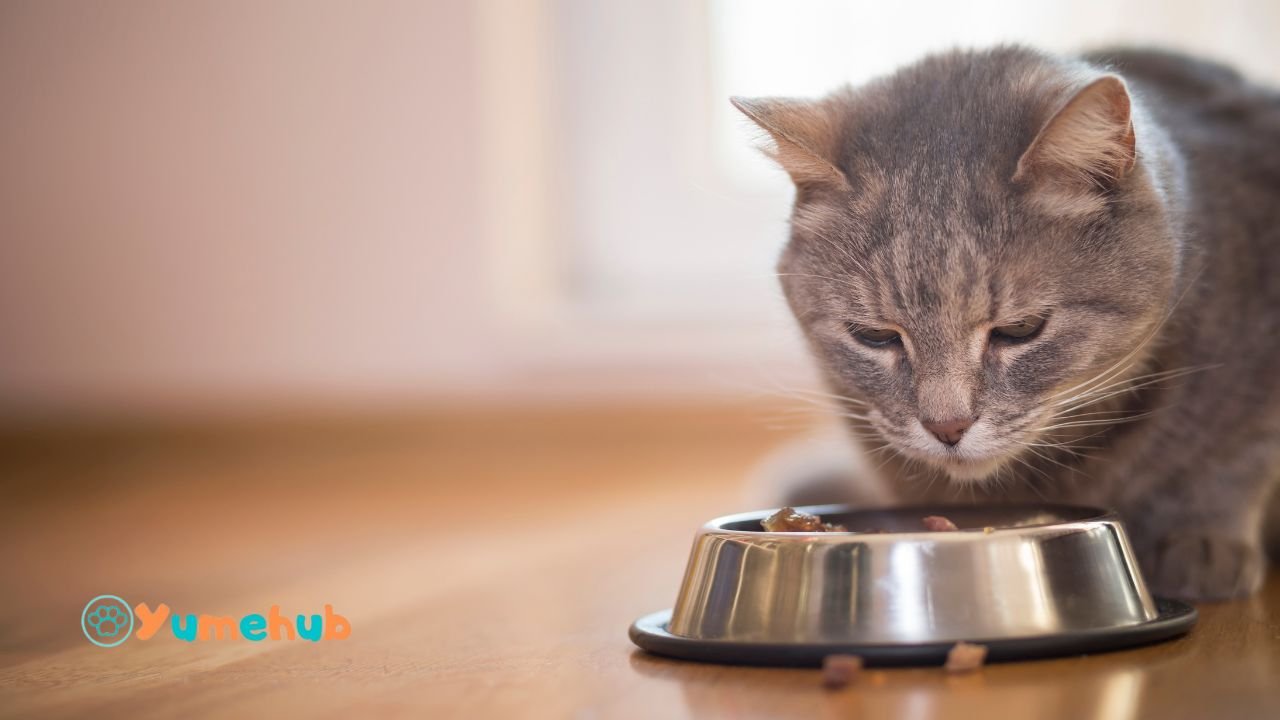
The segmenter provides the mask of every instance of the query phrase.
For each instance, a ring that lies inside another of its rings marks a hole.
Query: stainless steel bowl
[[[716,518],[699,530],[674,609],[639,620],[631,632],[638,645],[661,652],[681,643],[686,657],[697,647],[719,648],[722,655],[734,646],[763,648],[754,662],[802,655],[810,661],[836,649],[888,648],[887,657],[934,659],[952,643],[963,640],[1003,644],[1010,657],[1033,650],[1072,649],[1105,638],[1104,648],[1148,641],[1185,632],[1195,620],[1194,610],[1180,603],[1158,602],[1149,595],[1120,521],[1111,513],[1091,508],[1047,505],[1039,506],[965,506],[854,510],[841,506],[803,508],[855,531],[847,533],[763,533],[760,522],[771,510]],[[961,529],[953,532],[926,532],[920,519],[929,515],[946,515]]]

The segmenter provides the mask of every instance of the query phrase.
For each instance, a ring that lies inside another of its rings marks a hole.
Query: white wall
[[[153,407],[422,393],[434,387],[432,377],[479,378],[485,373],[484,306],[475,307],[481,250],[475,197],[477,133],[473,14],[467,2],[162,1],[101,3],[36,1],[0,6],[0,349],[0,407],[9,412],[94,408],[117,412]]]
[[[0,415],[138,414],[317,405],[408,404],[445,396],[560,399],[579,395],[648,396],[657,393],[739,394],[744,388],[721,373],[724,366],[753,368],[774,351],[749,337],[712,341],[696,321],[672,337],[664,323],[637,329],[571,317],[565,247],[541,247],[526,217],[546,215],[554,201],[538,173],[559,161],[549,143],[528,133],[555,100],[526,85],[541,69],[524,65],[552,36],[530,25],[553,21],[550,3],[537,0],[432,1],[259,0],[125,0],[109,3],[21,0],[0,7]],[[543,165],[521,175],[519,164],[531,156]],[[513,196],[519,211],[495,225]]]

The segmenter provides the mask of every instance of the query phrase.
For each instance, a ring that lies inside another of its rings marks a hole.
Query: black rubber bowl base
[[[934,666],[943,664],[954,642],[907,644],[809,643],[782,643],[697,640],[672,634],[666,630],[671,611],[667,610],[645,616],[635,621],[629,631],[630,638],[637,646],[651,653],[679,659],[726,664],[769,666],[820,666],[827,655],[850,654],[860,656],[868,666]],[[1143,624],[1031,637],[986,639],[976,638],[967,641],[988,646],[987,662],[1018,661],[1110,651],[1169,640],[1187,633],[1199,617],[1195,608],[1181,601],[1156,599],[1158,617]]]

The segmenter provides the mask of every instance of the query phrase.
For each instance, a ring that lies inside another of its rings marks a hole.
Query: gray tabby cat
[[[1121,50],[1065,60],[1018,47],[934,55],[887,77],[816,100],[734,99],[734,104],[769,134],[768,150],[797,186],[790,238],[779,265],[783,288],[856,439],[868,450],[881,450],[896,500],[1061,501],[1115,507],[1126,521],[1148,580],[1157,594],[1195,599],[1234,598],[1258,589],[1266,569],[1262,535],[1267,501],[1280,475],[1280,236],[1280,94],[1249,84],[1231,69],[1168,53]]]

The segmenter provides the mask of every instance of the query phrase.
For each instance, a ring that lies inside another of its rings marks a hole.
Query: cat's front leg
[[[1147,565],[1150,569],[1146,573],[1151,591],[1157,596],[1196,600],[1224,600],[1248,596],[1260,587],[1265,576],[1267,561],[1260,541],[1252,538],[1232,537],[1205,531],[1175,532],[1158,541]]]
[[[1213,510],[1209,508],[1157,504],[1153,506],[1135,508],[1123,513],[1133,539],[1139,561],[1150,590],[1157,596],[1197,601],[1223,600],[1247,596],[1260,588],[1267,570],[1267,560],[1262,541],[1257,507]]]

